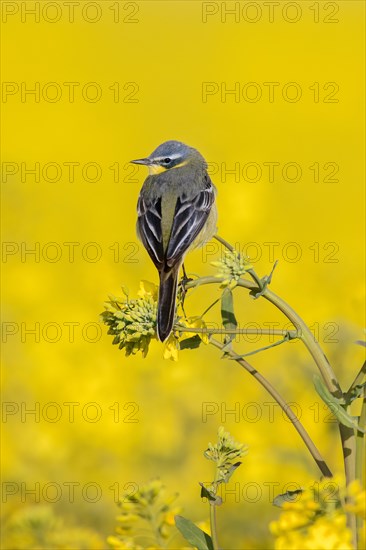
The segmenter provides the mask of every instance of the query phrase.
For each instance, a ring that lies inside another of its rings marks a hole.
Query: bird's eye
[[[166,164],[170,163],[171,161],[171,159],[167,157],[168,158],[166,158],[162,161]]]

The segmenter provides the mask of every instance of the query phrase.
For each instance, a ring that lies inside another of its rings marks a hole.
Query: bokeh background
[[[319,473],[295,431],[262,388],[234,363],[221,360],[218,351],[208,346],[181,353],[177,363],[162,359],[162,345],[153,341],[147,358],[125,356],[112,343],[98,317],[109,294],[121,295],[121,284],[136,295],[141,278],[157,282],[155,270],[135,236],[136,200],[146,174],[143,168],[132,168],[127,161],[147,155],[162,141],[176,138],[198,148],[207,160],[218,191],[219,233],[251,257],[260,276],[269,272],[275,259],[280,260],[271,288],[288,301],[311,326],[346,389],[362,363],[362,349],[353,342],[363,338],[364,225],[363,166],[364,137],[363,80],[364,2],[354,1],[320,2],[242,2],[157,1],[105,2],[2,2],[3,136],[2,193],[3,283],[3,455],[2,459],[4,548],[49,548],[48,536],[30,534],[28,518],[51,517],[57,548],[108,548],[106,538],[114,532],[117,512],[116,498],[125,490],[159,476],[170,492],[177,492],[185,515],[195,521],[206,520],[209,510],[200,500],[198,481],[209,481],[213,470],[202,454],[222,423],[250,451],[229,487],[234,491],[219,511],[220,540],[224,548],[272,548],[267,522],[277,516],[270,497],[318,478]],[[341,454],[336,427],[312,386],[315,368],[300,343],[290,343],[254,356],[251,361],[295,407],[333,471],[341,471]],[[286,320],[268,304],[236,290],[236,315],[242,327],[288,327]],[[189,273],[212,274],[221,250],[214,244],[192,254],[185,263]],[[190,315],[200,314],[220,292],[212,288],[196,291],[185,303]],[[242,337],[236,347],[242,353],[270,343],[269,338]],[[213,309],[207,320],[220,323],[219,310]],[[208,402],[213,412],[204,416]]]

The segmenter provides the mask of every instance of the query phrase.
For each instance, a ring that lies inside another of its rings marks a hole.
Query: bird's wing
[[[138,220],[137,225],[139,235],[143,243],[156,267],[160,270],[164,264],[164,254],[161,221],[162,217],[161,210],[161,198],[159,198],[153,203],[147,204],[140,195],[137,206],[138,212]]]
[[[202,229],[209,215],[210,211],[215,199],[214,188],[208,175],[206,173],[205,182],[205,187],[193,198],[188,198],[183,194],[178,198],[175,210],[171,233],[165,256],[166,265],[171,268],[183,259],[182,257],[188,249]]]

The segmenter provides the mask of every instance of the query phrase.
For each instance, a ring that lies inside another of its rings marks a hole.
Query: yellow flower
[[[178,361],[178,353],[180,348],[178,339],[172,334],[171,334],[165,343],[164,347],[163,356],[164,359],[170,359],[174,361]]]
[[[141,281],[137,299],[129,299],[128,290],[123,287],[122,290],[125,296],[120,298],[111,296],[109,301],[105,303],[105,310],[101,315],[101,319],[109,327],[108,334],[114,335],[113,344],[118,345],[120,349],[124,349],[127,356],[141,351],[143,357],[146,357],[151,339],[156,339],[157,295],[157,286],[147,281]]]
[[[276,536],[275,550],[294,550],[300,548],[304,550],[352,550],[352,534],[347,525],[346,510],[358,513],[364,510],[365,493],[363,492],[359,483],[355,482],[346,489],[341,478],[337,477],[331,480],[325,479],[320,482],[315,482],[302,492],[298,501],[294,502],[285,502],[282,506],[282,512],[278,520],[270,523],[270,530]],[[342,503],[345,499],[347,503],[342,509]]]
[[[175,524],[175,519],[174,519],[177,512],[173,511],[171,511],[164,516],[164,521],[167,525],[172,526],[176,525]]]
[[[306,548],[312,549],[313,548],[331,550],[352,550],[352,546],[351,542],[352,536],[351,532],[346,525],[346,515],[337,513],[333,516],[320,518],[308,529]]]
[[[126,513],[117,517],[117,520],[122,523],[127,523],[137,521],[139,518],[140,517],[136,514]]]
[[[194,316],[186,318],[179,323],[188,328],[196,328],[205,331],[205,332],[198,331],[197,333],[191,332],[185,332],[181,333],[180,338],[182,339],[186,338],[190,338],[196,334],[200,337],[203,343],[208,344],[209,340],[208,336],[207,327],[203,319],[199,316]]]
[[[348,495],[348,500],[345,506],[346,510],[353,513],[362,518],[366,520],[366,491],[362,489],[361,485],[359,480],[355,480],[349,484],[347,493]]]
[[[131,538],[124,538],[123,540],[118,538],[118,537],[113,536],[109,536],[107,539],[107,543],[114,549],[112,550],[143,550],[143,547],[135,544],[134,540]]]
[[[306,528],[301,529],[299,526],[284,532],[276,539],[275,546],[275,550],[296,550],[300,549],[305,550],[354,550],[351,541],[352,535],[350,530],[346,526],[346,515],[337,514],[334,516],[319,518],[312,524]]]

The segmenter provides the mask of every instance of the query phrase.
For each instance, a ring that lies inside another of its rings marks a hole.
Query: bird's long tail
[[[171,333],[175,318],[178,275],[179,270],[173,269],[168,276],[164,273],[160,273],[160,282],[158,302],[157,325],[157,333],[160,341],[164,342]]]

